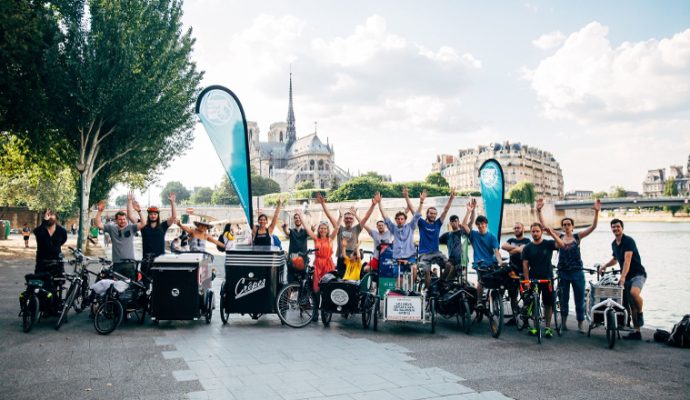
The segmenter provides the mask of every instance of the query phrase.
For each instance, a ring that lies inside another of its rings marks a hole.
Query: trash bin
[[[0,240],[5,240],[9,239],[10,231],[10,221],[6,220],[0,220]]]

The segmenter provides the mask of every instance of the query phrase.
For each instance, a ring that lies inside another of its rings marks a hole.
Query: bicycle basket
[[[497,289],[504,288],[510,285],[513,280],[509,277],[510,267],[505,267],[501,268],[500,267],[496,268],[487,268],[477,269],[478,278],[484,288],[491,289]]]

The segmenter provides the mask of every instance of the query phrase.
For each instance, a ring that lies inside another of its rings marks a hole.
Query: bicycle
[[[506,279],[508,279],[508,271],[502,267],[497,263],[480,262],[476,268],[478,279],[481,283],[483,289],[487,290],[488,307],[475,307],[476,317],[476,321],[479,323],[485,314],[489,322],[489,329],[492,337],[497,338],[501,335],[504,322],[504,318],[503,291],[506,287]],[[477,293],[477,299],[483,297],[483,293]]]
[[[629,303],[628,294],[623,287],[618,285],[619,279],[615,276],[620,274],[620,270],[614,270],[608,271],[603,274],[599,273],[599,265],[595,265],[595,269],[584,268],[585,271],[591,274],[597,273],[597,282],[590,281],[588,286],[585,290],[585,317],[589,323],[588,334],[590,338],[592,329],[599,326],[604,326],[606,330],[607,343],[609,349],[613,349],[617,339],[620,339],[620,330],[630,330],[630,321],[631,313],[629,307]]]
[[[554,329],[559,337],[562,336],[563,320],[561,306],[562,287],[561,287],[558,275],[556,269],[553,279],[552,285],[555,285],[556,288],[554,292],[553,307],[553,319]]]
[[[524,303],[520,316],[525,324],[522,326],[529,326],[529,320],[533,320],[533,329],[537,338],[538,343],[541,344],[543,336],[542,327],[542,321],[544,320],[544,316],[542,308],[540,284],[548,284],[548,290],[552,292],[552,281],[549,279],[532,279],[528,280],[521,280],[522,284],[530,284],[529,288],[524,295],[524,288],[521,284],[520,290]]]
[[[281,322],[293,328],[301,328],[307,325],[315,319],[318,311],[318,298],[317,294],[313,292],[313,274],[314,270],[313,265],[306,264],[303,271],[296,271],[295,275],[298,281],[289,283],[280,290],[276,298],[276,309]],[[308,255],[319,249],[310,249],[305,253],[298,254],[308,259]],[[226,314],[221,311],[221,318],[225,324],[229,316],[229,312]]]
[[[43,260],[41,269],[46,271],[25,275],[26,290],[19,294],[20,310],[19,315],[22,319],[22,328],[23,332],[28,333],[39,318],[51,315],[57,315],[61,305],[64,285],[65,282],[63,260],[60,259],[56,260]]]

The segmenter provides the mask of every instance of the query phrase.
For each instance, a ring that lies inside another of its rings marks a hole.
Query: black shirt
[[[645,268],[641,265],[641,259],[635,241],[630,237],[626,235],[622,235],[621,244],[617,244],[615,239],[612,243],[612,249],[613,257],[615,257],[619,263],[621,270],[623,269],[625,258],[625,252],[630,251],[633,253],[628,273],[626,277],[627,280],[635,276],[640,275],[647,276]]]
[[[514,254],[510,253],[510,263],[513,267],[518,269],[518,271],[522,271],[522,253]],[[528,238],[523,237],[522,239],[513,238],[507,239],[507,243],[513,246],[521,246],[525,245],[525,246],[531,242]]]
[[[446,232],[439,237],[439,243],[447,245],[448,255],[449,260],[456,264],[460,263],[462,256],[462,244],[461,239],[463,235],[467,236],[463,229],[455,231],[450,231]]]
[[[307,250],[308,235],[305,228],[297,230],[298,229],[290,229],[289,234],[289,241],[290,241],[288,253],[290,254],[301,253],[306,254]]]
[[[154,254],[156,257],[165,253],[165,234],[169,226],[167,220],[156,225],[156,227],[151,227],[150,224],[146,224],[141,230],[142,242],[142,255],[145,256],[149,254]]]
[[[55,226],[55,230],[51,236],[48,231],[48,225],[45,221],[35,228],[33,232],[36,238],[37,246],[36,261],[47,260],[53,260],[61,258],[61,246],[67,241],[67,232],[65,228],[57,224]]]
[[[532,242],[526,245],[522,253],[522,260],[528,261],[529,269],[529,275],[530,279],[552,279],[552,264],[551,262],[553,253],[556,249],[556,244],[554,240],[542,240],[542,242],[538,244]]]
[[[272,244],[272,240],[271,236],[267,231],[263,233],[259,233],[258,228],[257,229],[256,233],[253,239],[253,246],[271,246]]]

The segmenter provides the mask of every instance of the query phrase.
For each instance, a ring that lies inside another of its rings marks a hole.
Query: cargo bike
[[[607,344],[609,349],[613,349],[617,339],[620,339],[620,330],[630,330],[628,327],[630,316],[625,295],[624,287],[619,285],[619,278],[620,270],[607,271],[603,275],[599,273],[599,265],[595,265],[595,269],[584,269],[591,274],[597,273],[597,282],[590,281],[585,290],[585,316],[589,324],[587,337],[591,337],[591,331],[595,328],[604,327],[606,331]]]

